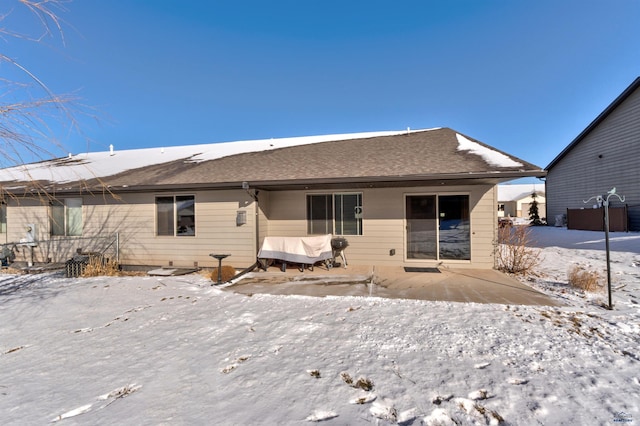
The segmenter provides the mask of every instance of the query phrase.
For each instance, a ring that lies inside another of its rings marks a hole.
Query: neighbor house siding
[[[624,195],[629,206],[629,215],[631,230],[640,230],[640,89],[636,89],[619,105],[548,170],[546,182],[546,197],[548,221],[552,224],[557,215],[566,214],[567,208],[591,208],[594,202],[584,203],[590,197],[605,194],[615,186],[619,195]],[[619,201],[613,196],[611,206],[620,206]]]
[[[518,213],[517,202],[513,201],[504,201],[498,203],[504,205],[504,211],[498,213],[498,216],[503,217],[518,217]]]
[[[268,209],[269,236],[283,236],[298,237],[307,235],[306,212],[306,195],[324,193],[348,193],[361,192],[363,196],[363,235],[346,235],[349,245],[345,252],[348,262],[352,264],[385,266],[410,264],[414,266],[423,265],[434,265],[436,261],[405,261],[405,194],[432,194],[436,195],[459,194],[469,194],[469,201],[471,225],[471,261],[445,261],[444,263],[461,267],[490,268],[494,266],[493,257],[493,245],[495,238],[496,221],[494,209],[496,202],[495,192],[490,184],[464,187],[448,187],[445,192],[441,187],[346,189],[331,191],[277,191],[270,193]],[[390,253],[395,249],[395,255]]]

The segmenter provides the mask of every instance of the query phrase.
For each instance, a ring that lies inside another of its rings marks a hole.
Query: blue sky
[[[543,168],[640,74],[640,2],[636,0],[544,0],[340,1],[292,0],[288,1],[74,0],[63,11],[65,46],[56,38],[46,38],[43,44],[11,39],[0,40],[0,52],[10,55],[41,78],[55,93],[74,93],[94,112],[76,115],[82,134],[62,132],[58,135],[67,152],[102,151],[112,144],[118,149],[353,132],[450,127]],[[4,27],[30,28],[35,21],[16,11],[4,20]],[[12,72],[4,63],[0,69],[3,77]]]

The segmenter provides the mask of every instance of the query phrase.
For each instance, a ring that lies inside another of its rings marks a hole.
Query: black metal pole
[[[612,299],[611,284],[610,259],[609,233],[609,224],[608,203],[608,199],[604,202],[605,216],[605,239],[606,251],[607,273],[608,300],[608,309],[613,309]]]
[[[609,232],[609,214],[608,210],[609,204],[609,198],[612,196],[616,196],[621,202],[625,202],[625,197],[621,196],[616,193],[616,187],[613,187],[607,194],[606,196],[597,195],[592,197],[587,200],[583,200],[584,204],[595,198],[600,206],[601,202],[604,209],[604,219],[605,237],[606,251],[607,273],[608,302],[608,309],[613,309],[611,282],[610,257]]]

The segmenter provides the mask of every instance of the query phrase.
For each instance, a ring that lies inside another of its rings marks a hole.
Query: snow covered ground
[[[174,277],[104,277],[68,280],[61,275],[0,275],[0,421],[3,425],[84,424],[186,425],[199,424],[239,425],[312,424],[317,421],[327,425],[386,424],[441,425],[464,424],[553,425],[638,424],[640,418],[640,235],[636,233],[612,233],[611,256],[615,310],[605,310],[606,294],[583,294],[567,286],[567,270],[575,263],[605,273],[604,234],[546,227],[531,229],[543,252],[543,262],[526,282],[565,303],[564,307],[489,305],[355,297],[242,296],[211,286],[211,280],[198,274]]]

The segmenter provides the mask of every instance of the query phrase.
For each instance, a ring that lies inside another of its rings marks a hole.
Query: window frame
[[[437,195],[438,229],[438,260],[447,261],[470,262],[472,257],[471,248],[472,243],[471,214],[471,198],[470,194],[460,193],[445,193]],[[447,222],[451,220],[445,215],[448,213],[453,214],[453,222],[458,224],[454,227],[465,231],[458,234],[457,241],[452,244],[443,237],[448,233]],[[466,257],[455,256],[450,253],[464,253]],[[460,240],[459,235],[464,235],[464,240]],[[447,198],[452,201],[445,202]],[[452,200],[457,197],[457,201]],[[450,250],[453,246],[453,251]]]
[[[81,237],[83,234],[84,223],[83,212],[83,199],[78,197],[56,199],[50,203],[50,219],[49,223],[51,236],[60,237]]]
[[[310,193],[306,194],[306,209],[307,235],[315,235],[330,234],[338,236],[360,236],[364,235],[362,211],[363,213],[363,192],[324,192],[320,193]],[[356,196],[355,203],[353,217],[346,217],[344,207],[338,211],[338,207],[350,206],[345,201],[345,196]],[[323,208],[325,212],[319,211],[314,211],[314,207],[313,198],[319,198],[324,197],[324,202],[317,203],[318,208]],[[355,233],[345,233],[345,229],[349,228],[348,221],[350,220],[355,223]],[[324,225],[317,226],[316,223],[324,221]],[[315,228],[320,228],[321,232],[317,232]]]
[[[195,211],[196,207],[196,196],[193,194],[175,194],[171,195],[156,195],[154,199],[155,211],[155,237],[196,237],[196,216]],[[171,208],[160,211],[158,207],[163,204],[166,207],[171,206]],[[165,200],[162,204],[158,200]],[[163,232],[161,232],[161,224]]]
[[[471,194],[467,192],[420,192],[416,193],[404,193],[405,202],[404,221],[405,232],[404,235],[404,242],[405,252],[404,259],[406,262],[443,261],[450,263],[471,263],[473,256],[472,244],[473,228],[471,219],[472,215],[471,199]],[[410,220],[407,203],[409,197],[433,197],[435,214],[433,228],[434,233],[431,237],[435,243],[432,252],[427,253],[430,257],[411,256],[412,250],[408,249],[412,239],[408,234],[410,231]],[[461,197],[465,200],[463,203],[466,207],[462,218],[454,218],[454,220],[459,220],[465,231],[464,235],[466,238],[460,245],[467,257],[451,257],[446,255],[448,246],[446,239],[447,230],[446,229],[446,213],[452,211],[443,207],[448,204],[442,202],[445,197]]]
[[[7,230],[7,204],[3,201],[4,202],[0,202],[0,234],[6,234]]]

